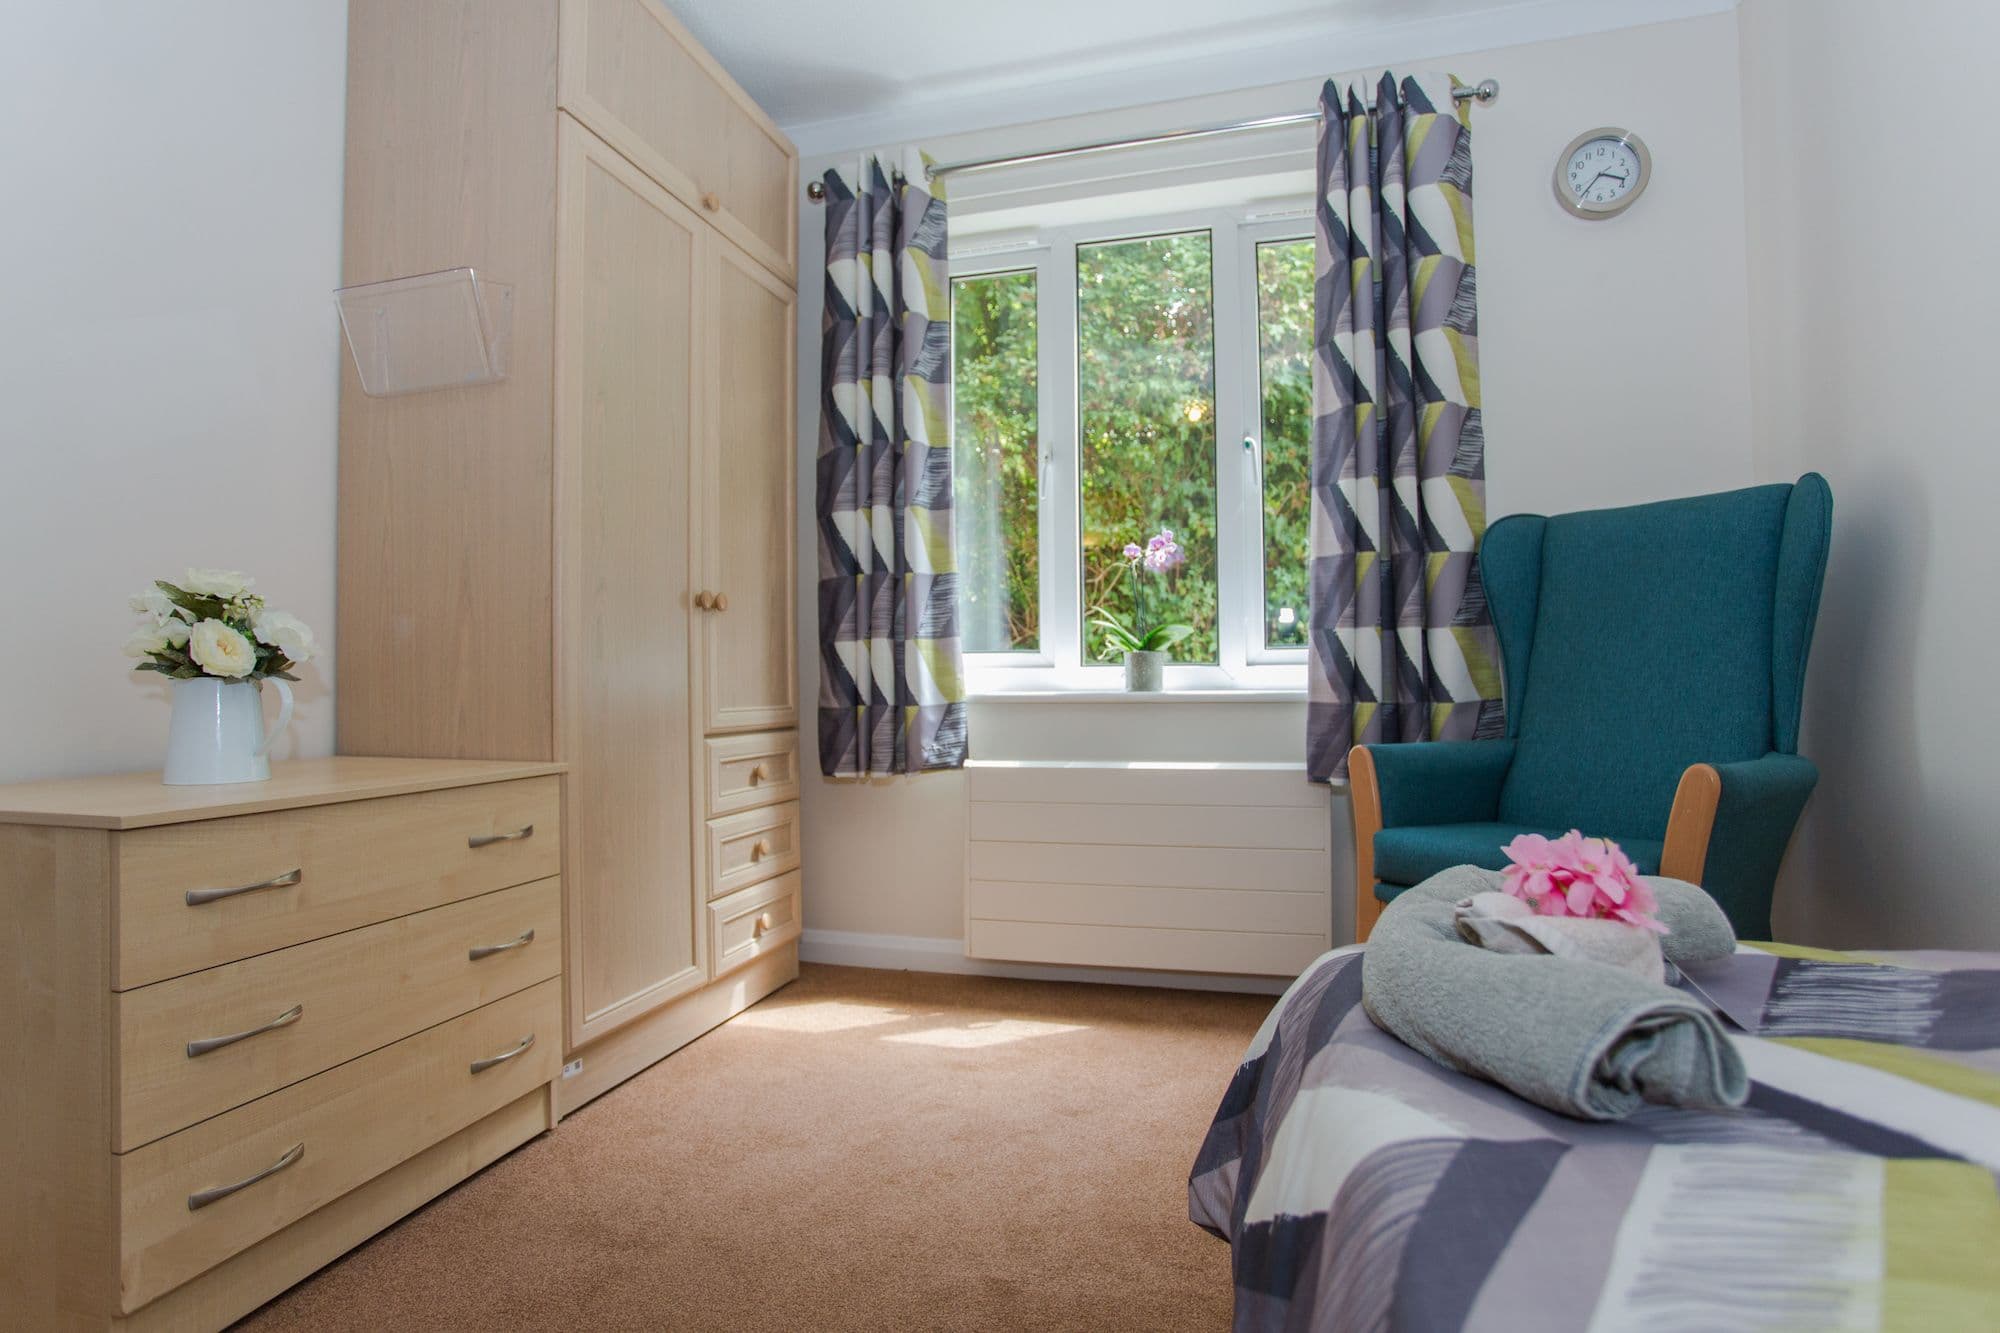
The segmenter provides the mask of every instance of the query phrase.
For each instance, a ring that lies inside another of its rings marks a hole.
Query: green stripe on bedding
[[[1882,1327],[1886,1330],[1924,1331],[1948,1328],[2000,1328],[2000,1288],[1993,1284],[1994,1255],[2000,1254],[2000,1199],[1992,1172],[1968,1163],[1910,1159],[1885,1161],[1883,1188],[1884,1253]]]
[[[1887,962],[1868,955],[1830,950],[1794,944],[1760,941],[1740,941],[1743,947],[1777,957],[1802,959],[1833,963],[1883,963]]]
[[[2000,1075],[1968,1066],[1917,1049],[1895,1044],[1846,1038],[1812,1037],[1770,1038],[1777,1043],[1871,1068],[1948,1094],[2000,1108]]]

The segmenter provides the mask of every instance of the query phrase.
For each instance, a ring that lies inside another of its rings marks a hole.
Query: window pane
[[[1309,570],[1311,378],[1314,260],[1314,241],[1307,239],[1258,244],[1257,250],[1263,502],[1264,624],[1267,647],[1304,647]]]
[[[956,540],[960,573],[962,646],[966,652],[1036,651],[1039,647],[1039,454],[1037,395],[1037,294],[1035,273],[1028,271],[962,278],[952,281],[954,435]]]
[[[1105,631],[1091,621],[1104,612],[1143,635],[1158,624],[1192,625],[1195,633],[1172,649],[1174,661],[1217,661],[1215,449],[1211,239],[1204,231],[1082,246],[1077,250],[1081,535],[1085,656],[1093,660],[1105,655]],[[1128,543],[1143,545],[1160,530],[1169,528],[1185,551],[1185,562],[1169,573],[1135,575],[1121,553]]]

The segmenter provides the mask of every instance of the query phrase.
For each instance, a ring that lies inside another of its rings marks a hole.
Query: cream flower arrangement
[[[292,669],[310,660],[318,648],[312,631],[294,615],[269,609],[248,576],[234,571],[190,568],[178,584],[162,580],[130,599],[131,608],[142,620],[125,644],[126,655],[141,659],[136,670],[156,672],[180,681],[205,676],[226,680],[257,681],[271,676],[293,682]]]

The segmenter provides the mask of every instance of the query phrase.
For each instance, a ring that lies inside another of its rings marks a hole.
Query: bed
[[[1314,962],[1275,1006],[1228,1087],[1190,1174],[1190,1218],[1231,1244],[1237,1330],[1354,1330],[1985,1329],[2000,1327],[2000,953],[1844,954],[1747,944],[1732,957],[1691,971],[1685,984],[1729,1020],[1753,1083],[1747,1105],[1731,1112],[1649,1107],[1620,1122],[1573,1120],[1435,1064],[1378,1028],[1362,1010],[1361,951],[1338,949]]]

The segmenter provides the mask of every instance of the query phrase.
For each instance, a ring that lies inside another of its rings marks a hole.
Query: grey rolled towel
[[[1494,1082],[1546,1108],[1584,1119],[1618,1120],[1648,1102],[1694,1107],[1737,1107],[1747,1097],[1748,1081],[1741,1058],[1708,1008],[1672,989],[1595,962],[1492,952],[1460,939],[1454,919],[1455,903],[1500,885],[1499,873],[1466,866],[1445,871],[1404,892],[1383,911],[1364,952],[1362,984],[1364,1009],[1378,1026],[1444,1066]],[[1662,938],[1663,954],[1675,965],[1711,960],[1733,951],[1735,940],[1719,907],[1697,888],[1674,880],[1650,878],[1668,934]]]

